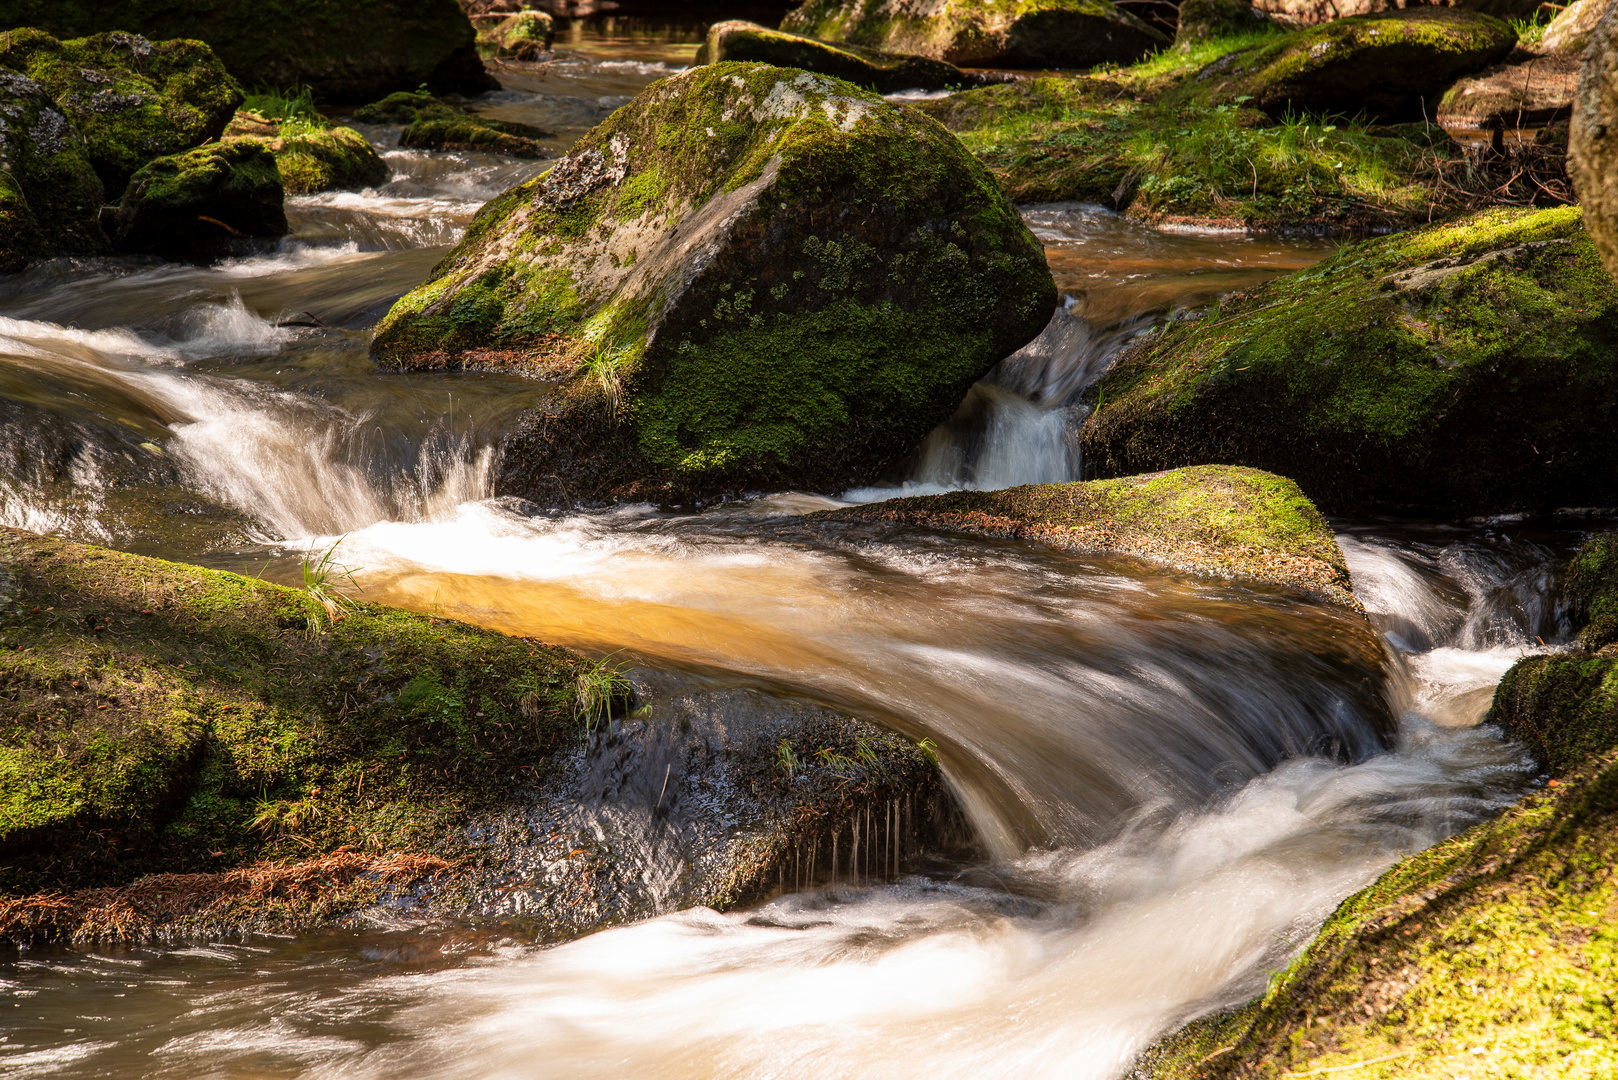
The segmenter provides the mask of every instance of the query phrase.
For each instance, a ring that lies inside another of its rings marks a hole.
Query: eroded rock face
[[[1320,265],[1226,300],[1217,314],[1171,324],[1123,357],[1097,387],[1100,403],[1081,435],[1087,473],[1119,476],[1197,463],[1240,463],[1290,476],[1328,513],[1371,507],[1409,507],[1463,514],[1618,504],[1618,445],[1609,435],[1618,423],[1618,289],[1607,276],[1574,206],[1536,212],[1492,211],[1453,223],[1353,245]]]
[[[156,39],[184,38],[205,41],[233,76],[249,87],[311,86],[317,98],[339,104],[373,101],[395,90],[413,89],[425,82],[434,93],[478,94],[500,85],[485,72],[476,53],[473,26],[455,0],[335,0],[314,4],[291,0],[65,0],[5,0],[0,5],[0,26],[34,26],[61,38],[96,34],[110,27]]]
[[[757,62],[803,69],[838,78],[885,93],[917,88],[932,90],[980,85],[985,81],[938,59],[888,53],[856,46],[838,46],[797,35],[769,29],[750,22],[733,20],[715,24],[697,54],[696,63],[735,62]]]
[[[62,42],[38,30],[18,29],[0,35],[0,64],[25,73],[43,86],[85,139],[88,156],[107,192],[121,192],[131,175],[152,158],[188,150],[222,134],[243,99],[239,88],[207,46],[197,41],[151,41],[131,33],[113,32]]]
[[[4,261],[12,269],[20,269],[29,256],[45,249],[91,253],[105,250],[108,242],[97,221],[104,198],[104,187],[90,163],[88,148],[81,135],[37,81],[9,68],[0,67],[0,158],[8,177],[5,207]]]
[[[204,258],[220,253],[232,238],[279,237],[290,232],[283,208],[284,191],[274,154],[263,140],[252,138],[232,138],[150,162],[132,177],[114,217],[115,242],[122,250],[175,257]]]
[[[1447,128],[1487,130],[1539,127],[1565,120],[1570,117],[1580,64],[1577,57],[1560,54],[1548,54],[1519,63],[1498,65],[1459,80],[1444,95],[1437,108],[1436,121]]]
[[[1342,19],[1279,38],[1275,42],[1236,50],[1207,65],[1179,93],[1216,102],[1248,98],[1252,106],[1278,117],[1290,111],[1354,115],[1363,112],[1388,120],[1410,120],[1429,115],[1444,90],[1459,76],[1479,70],[1506,57],[1516,43],[1516,36],[1508,24],[1489,16],[1432,7]]]
[[[964,66],[1085,68],[1104,63],[1129,64],[1170,43],[1165,35],[1105,0],[1030,0],[1017,4],[982,3],[971,0],[807,0],[783,19],[781,30],[816,38],[925,57]]]
[[[1568,169],[1583,208],[1586,225],[1609,273],[1618,279],[1618,16],[1610,9],[1592,31],[1579,80],[1569,136]]]
[[[1043,330],[1057,298],[1040,246],[985,169],[936,122],[845,83],[807,72],[749,64],[715,64],[657,82],[583,139],[551,172],[489,203],[429,282],[400,300],[378,328],[372,354],[383,367],[423,370],[475,367],[522,371],[557,383],[554,404],[529,416],[506,446],[502,488],[540,501],[700,498],[766,486],[829,489],[866,481],[900,458],[952,411],[972,381]]]

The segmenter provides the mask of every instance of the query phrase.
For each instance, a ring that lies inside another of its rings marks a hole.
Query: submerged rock
[[[1502,60],[1516,44],[1516,34],[1507,23],[1489,16],[1440,8],[1414,9],[1342,19],[1232,52],[1212,62],[1187,83],[1181,95],[1209,102],[1232,102],[1244,99],[1272,116],[1308,112],[1354,115],[1364,112],[1385,120],[1421,120],[1455,79]]]
[[[1583,208],[1586,225],[1609,273],[1618,281],[1618,17],[1610,8],[1592,31],[1578,85],[1569,136],[1568,169]]]
[[[132,33],[114,32],[60,42],[39,30],[19,29],[0,34],[0,64],[27,74],[44,86],[85,140],[88,156],[107,192],[121,192],[132,174],[153,158],[185,151],[220,136],[244,98],[239,88],[207,46],[195,40],[150,41]]]
[[[1618,289],[1605,273],[1575,207],[1535,212],[1500,210],[1405,234],[1354,244],[1315,267],[1226,299],[1216,310],[1166,326],[1124,355],[1094,389],[1097,406],[1080,435],[1087,472],[1111,476],[1209,462],[1243,464],[1288,475],[1329,512],[1371,507],[1414,507],[1464,514],[1618,504],[1618,444],[1606,435],[1618,424]]]
[[[1539,45],[1546,52],[1567,54],[1576,57],[1583,53],[1589,43],[1597,25],[1610,6],[1610,0],[1575,0],[1555,16],[1544,32]]]
[[[1025,486],[995,491],[965,491],[902,498],[816,515],[819,520],[866,520],[1034,540],[1082,553],[1118,553],[1132,555],[1202,575],[1236,578],[1293,587],[1355,610],[1361,610],[1352,593],[1346,561],[1327,522],[1293,481],[1253,469],[1225,466],[1204,466],[1111,480]]]
[[[901,0],[806,0],[782,19],[781,30],[814,38],[924,57],[967,66],[1026,68],[1086,68],[1107,63],[1130,64],[1171,43],[1164,34],[1106,0],[1030,0],[1014,5],[986,4],[971,0],[945,0],[919,5]]]
[[[152,161],[133,176],[113,218],[116,243],[121,250],[175,257],[208,258],[228,249],[231,238],[263,238],[283,236],[290,232],[283,207],[284,193],[275,157],[263,140],[236,137]]]
[[[881,843],[882,859],[862,846],[863,876],[891,874],[889,858],[933,840],[956,819],[930,750],[843,715],[746,691],[663,691],[649,686],[635,715],[622,676],[575,653],[447,620],[3,529],[0,536],[0,870],[0,939],[153,940],[290,930],[365,916],[372,904],[391,921],[432,916],[527,916],[546,939],[690,904],[733,906],[828,876],[833,835],[843,837],[839,876],[848,877],[851,831]]]
[[[1178,9],[1178,25],[1175,37],[1175,44],[1185,52],[1195,43],[1213,38],[1234,36],[1278,29],[1265,13],[1244,0],[1183,0]]]
[[[1498,65],[1459,80],[1444,95],[1437,106],[1436,119],[1445,128],[1466,130],[1496,130],[1547,126],[1570,117],[1580,64],[1577,57],[1552,54],[1533,58],[1519,63]]]
[[[385,369],[483,368],[520,371],[557,383],[553,404],[528,415],[505,446],[501,489],[543,501],[699,498],[763,486],[829,488],[867,481],[907,453],[993,364],[1039,334],[1054,307],[1055,289],[1039,245],[986,171],[937,123],[850,85],[810,73],[750,64],[705,65],[654,84],[588,135],[554,169],[489,203],[429,282],[400,300],[380,325],[371,351]]]
[[[836,45],[738,20],[715,23],[697,54],[695,63],[754,62],[802,69],[842,79],[884,94],[915,88],[933,90],[980,85],[984,80],[943,61],[919,56],[890,53],[848,45]]]
[[[0,162],[16,190],[8,196],[7,263],[15,268],[38,250],[94,253],[106,250],[108,242],[98,222],[105,189],[90,163],[89,151],[81,135],[38,81],[0,66]]]
[[[0,25],[38,27],[61,38],[95,34],[110,27],[156,39],[184,38],[205,41],[233,76],[249,87],[309,86],[320,99],[342,104],[374,100],[394,90],[413,89],[424,83],[435,93],[479,94],[499,87],[476,55],[473,26],[455,0],[329,0],[315,5],[282,0],[214,0],[206,4],[130,0],[99,0],[95,3],[66,3],[61,0],[9,0],[0,6]]]

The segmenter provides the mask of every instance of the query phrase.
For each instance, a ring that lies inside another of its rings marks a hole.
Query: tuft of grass
[[[787,777],[792,777],[798,768],[800,764],[789,741],[783,738],[778,745],[776,753],[776,761],[778,766]]]
[[[331,621],[336,622],[356,602],[340,590],[345,587],[350,587],[357,591],[363,591],[354,576],[362,568],[341,566],[335,560],[335,554],[346,536],[332,544],[317,560],[312,561],[313,549],[308,552],[300,564],[304,591],[319,604]],[[311,626],[312,632],[318,629],[317,623]]]
[[[1537,44],[1543,39],[1545,32],[1554,16],[1542,6],[1525,18],[1515,18],[1507,20],[1517,35],[1519,44],[1525,46]]]
[[[575,714],[583,723],[586,734],[593,734],[597,726],[610,720],[614,712],[633,699],[634,692],[622,669],[613,663],[613,653],[596,661],[582,664],[574,676]]]
[[[322,128],[327,127],[327,121],[316,105],[312,88],[306,85],[295,85],[282,89],[260,88],[248,94],[240,108],[258,114],[266,119],[280,122],[299,121]]]

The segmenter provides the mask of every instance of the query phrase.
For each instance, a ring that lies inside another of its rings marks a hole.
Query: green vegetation
[[[401,132],[399,147],[445,151],[478,151],[498,153],[520,158],[541,159],[549,156],[546,148],[536,138],[548,137],[548,133],[529,128],[535,136],[512,134],[508,129],[528,126],[470,117],[456,120],[421,120],[410,124]]]
[[[241,110],[253,113],[266,120],[277,122],[296,120],[323,126],[329,122],[316,105],[312,88],[302,85],[277,90],[262,88],[246,95],[240,107]]]
[[[378,153],[360,133],[349,127],[316,125],[303,121],[292,120],[281,124],[278,137],[269,143],[284,190],[287,194],[307,194],[321,191],[372,187],[387,181],[391,173]]]
[[[1604,435],[1618,419],[1618,290],[1603,270],[1575,207],[1533,212],[1498,209],[1440,226],[1352,245],[1310,269],[1227,298],[1206,316],[1163,326],[1121,359],[1094,390],[1098,405],[1081,432],[1086,466],[1106,476],[1208,462],[1238,463],[1286,474],[1331,512],[1366,506],[1412,506],[1464,513],[1618,504],[1618,448]]]
[[[838,78],[883,94],[914,88],[935,89],[959,89],[979,81],[951,64],[914,55],[894,54],[848,45],[835,45],[741,21],[715,23],[697,54],[696,63],[737,62],[757,62],[811,71]]]
[[[25,194],[13,174],[0,169],[0,273],[11,273],[23,269],[29,259],[43,248],[43,239]]]
[[[82,137],[37,81],[0,68],[0,107],[6,118],[4,147],[6,227],[2,241],[8,268],[19,270],[29,257],[44,250],[93,253],[105,250],[108,242],[97,221],[105,190],[90,162],[90,152]]]
[[[574,654],[454,622],[352,601],[332,602],[332,552],[311,569],[316,590],[291,590],[232,575],[7,531],[0,533],[0,719],[0,892],[113,884],[156,871],[215,871],[266,859],[327,853],[345,847],[379,855],[415,848],[438,851],[472,808],[499,804],[514,789],[541,777],[555,751],[576,744],[577,681],[593,665]]]
[[[1594,652],[1618,641],[1618,533],[1602,533],[1586,542],[1570,562],[1564,582],[1564,599],[1568,602],[1571,619],[1580,630],[1579,642],[1584,649]]]
[[[117,241],[123,250],[169,255],[200,253],[227,237],[276,237],[289,232],[283,206],[283,189],[275,156],[261,139],[231,137],[184,153],[155,159],[135,173],[114,218]]]
[[[1350,589],[1347,566],[1331,528],[1298,486],[1288,479],[1252,469],[1223,466],[1204,466],[1122,479],[1015,487],[997,491],[966,491],[903,498],[816,515],[827,520],[877,521],[1037,540],[1076,551],[1127,553],[1200,573],[1288,585],[1358,609]]]
[[[1055,292],[1037,244],[989,175],[935,124],[848,84],[792,69],[725,63],[700,67],[654,85],[584,138],[556,169],[487,205],[430,281],[400,301],[380,325],[372,353],[385,367],[514,367],[559,383],[549,420],[517,436],[508,473],[561,476],[577,497],[683,497],[766,484],[835,485],[897,459],[950,410],[988,366],[1035,335],[1048,319]],[[705,225],[713,245],[701,273],[682,279],[691,241],[669,242],[674,223],[705,220],[703,206],[723,202],[732,212]],[[846,206],[870,207],[870,215],[854,233],[838,216]]]

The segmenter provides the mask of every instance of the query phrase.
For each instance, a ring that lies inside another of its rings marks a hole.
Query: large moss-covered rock
[[[1577,57],[1557,54],[1550,54],[1515,63],[1497,65],[1457,81],[1440,99],[1436,111],[1436,120],[1447,129],[1472,130],[1495,130],[1542,127],[1565,120],[1570,116],[1580,63]]]
[[[1292,26],[1314,25],[1352,16],[1383,13],[1418,6],[1406,0],[1255,0],[1254,6],[1279,21]],[[1535,17],[1542,5],[1534,0],[1444,0],[1434,5],[1477,12],[1503,19],[1529,19]]]
[[[1494,210],[1453,223],[1352,245],[1315,267],[1227,299],[1217,310],[1164,327],[1119,360],[1093,393],[1098,405],[1081,432],[1086,471],[1108,476],[1214,461],[1253,466],[1291,477],[1328,512],[1375,506],[1406,506],[1465,513],[1618,504],[1618,443],[1609,436],[1618,424],[1618,289],[1606,274],[1574,207],[1542,211]]]
[[[41,246],[55,250],[92,253],[104,250],[108,243],[97,220],[104,200],[104,187],[90,163],[87,147],[81,135],[38,82],[15,71],[0,66],[0,162],[27,206],[24,217],[15,194],[8,199],[12,242],[26,247],[31,219]]]
[[[981,80],[944,61],[918,56],[889,53],[848,45],[835,45],[799,35],[768,29],[751,22],[733,20],[714,24],[698,52],[695,63],[756,62],[803,69],[838,78],[885,93],[917,88],[933,90],[979,84]]]
[[[1545,30],[1539,46],[1546,52],[1580,56],[1588,45],[1596,26],[1610,7],[1610,0],[1576,0],[1558,13]]]
[[[406,126],[401,132],[398,145],[403,148],[443,151],[478,151],[498,153],[520,158],[539,159],[550,157],[549,151],[538,139],[550,137],[550,133],[525,125],[468,116],[452,120],[437,119],[416,121]]]
[[[1082,553],[1116,553],[1132,555],[1194,573],[1290,586],[1357,610],[1346,562],[1329,525],[1293,481],[1249,468],[1203,466],[1128,478],[907,497],[814,515],[815,519],[876,521],[1038,541]]]
[[[556,381],[555,404],[530,416],[506,447],[503,488],[543,500],[698,497],[765,486],[835,487],[874,478],[952,411],[972,382],[1046,326],[1057,296],[1040,247],[988,173],[942,127],[916,112],[822,75],[761,65],[721,64],[700,67],[654,84],[589,134],[553,170],[488,204],[429,282],[400,300],[379,326],[372,354],[384,368],[500,367]]]
[[[1244,0],[1184,0],[1179,6],[1175,43],[1184,52],[1196,43],[1214,38],[1228,37],[1264,31],[1275,27],[1266,14]]]
[[[23,269],[29,260],[43,249],[43,239],[26,197],[19,184],[9,171],[0,170],[0,273],[11,273]]]
[[[39,30],[21,29],[0,34],[0,64],[25,73],[43,85],[85,139],[88,155],[107,192],[121,192],[131,175],[152,158],[190,149],[220,135],[243,100],[242,92],[207,46],[197,41],[178,40],[153,42],[134,34],[114,32],[60,42]]]
[[[1586,225],[1609,272],[1618,280],[1618,17],[1610,8],[1591,32],[1577,90],[1569,135],[1568,169],[1584,211]]]
[[[354,128],[292,122],[280,124],[274,133],[262,138],[275,160],[282,187],[287,195],[307,194],[330,190],[357,189],[375,186],[388,181],[390,170],[370,142]]]
[[[37,27],[64,39],[113,29],[137,33],[151,39],[185,38],[206,41],[231,74],[248,87],[310,86],[318,97],[338,103],[364,102],[425,83],[435,92],[473,94],[499,88],[476,56],[473,27],[455,0],[329,0],[317,4],[295,0],[0,0],[0,27]]]
[[[493,26],[480,34],[479,41],[483,50],[497,57],[521,61],[533,61],[538,59],[550,48],[555,36],[554,19],[547,12],[528,10],[508,15]]]
[[[1342,19],[1296,32],[1271,42],[1231,52],[1212,62],[1187,83],[1181,95],[1211,102],[1248,100],[1252,106],[1278,117],[1288,113],[1318,112],[1354,115],[1364,112],[1386,120],[1422,119],[1456,77],[1477,71],[1504,58],[1516,44],[1516,34],[1504,21],[1485,15],[1440,8],[1414,9]]]
[[[263,141],[253,138],[232,138],[152,161],[132,177],[114,217],[115,242],[122,250],[176,257],[207,257],[228,247],[231,238],[278,237],[290,232],[283,208],[284,193],[275,157]]]
[[[1107,63],[1129,64],[1170,43],[1164,34],[1105,0],[806,0],[783,19],[781,30],[820,39],[921,56],[967,66],[1026,68],[1085,68]]]

